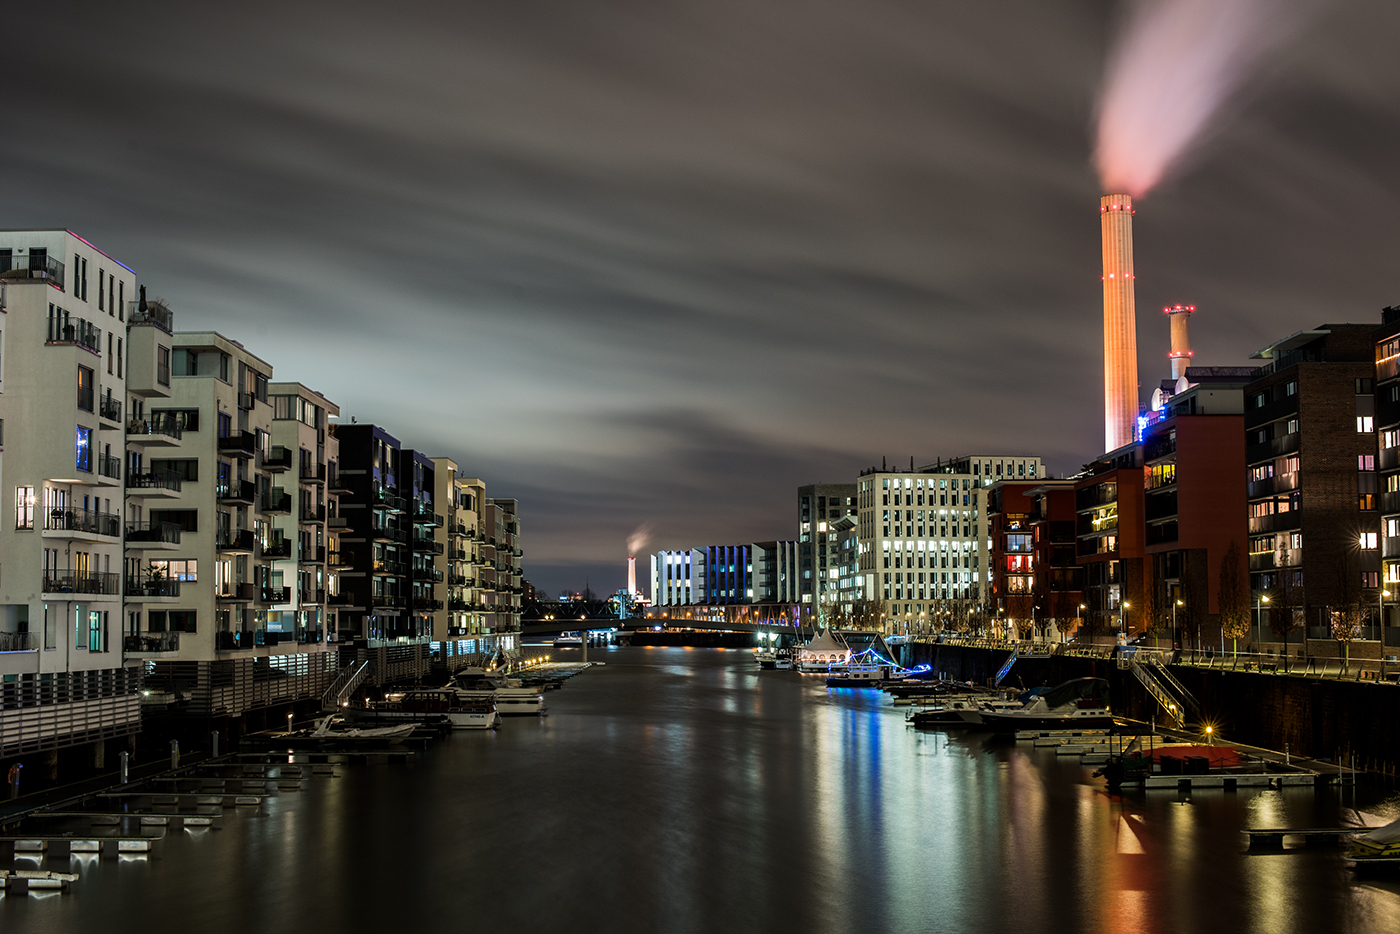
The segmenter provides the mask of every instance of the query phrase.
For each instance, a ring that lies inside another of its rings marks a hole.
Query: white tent
[[[799,667],[805,670],[820,670],[832,665],[843,665],[847,663],[851,654],[851,649],[837,637],[830,628],[815,636],[809,643],[799,649],[798,654]]]

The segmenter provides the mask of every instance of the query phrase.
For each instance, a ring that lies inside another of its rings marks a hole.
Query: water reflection
[[[316,776],[257,811],[230,812],[217,833],[168,834],[143,861],[74,860],[81,877],[71,896],[39,902],[0,900],[0,926],[28,932],[173,932],[459,930],[656,932],[1159,931],[1297,932],[1331,930],[1400,931],[1400,903],[1394,883],[1356,883],[1334,850],[1249,857],[1241,851],[1241,826],[1318,825],[1340,820],[1339,807],[1299,790],[1113,797],[1075,761],[975,735],[916,733],[878,692],[826,689],[817,678],[755,669],[747,653],[654,648],[589,651],[608,662],[549,695],[549,717],[507,721],[499,734],[453,736],[410,765],[339,766],[336,777]]]

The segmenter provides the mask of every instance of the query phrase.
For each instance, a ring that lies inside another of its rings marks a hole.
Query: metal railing
[[[47,514],[45,524],[46,530],[80,532],[114,537],[121,536],[121,516],[92,510],[70,509],[54,509]]]
[[[289,493],[279,488],[270,488],[263,498],[261,510],[270,513],[290,513],[292,508],[292,499]]]
[[[128,654],[152,654],[179,651],[180,631],[164,631],[123,636],[123,651]]]
[[[101,354],[101,332],[97,327],[83,319],[74,317],[49,317],[48,322],[46,344],[77,344],[95,353]]]
[[[216,547],[222,550],[245,551],[254,551],[254,531],[246,529],[219,529],[216,534]]]
[[[125,596],[129,597],[179,597],[181,593],[181,581],[167,578],[126,578]]]
[[[175,418],[171,415],[154,415],[143,419],[133,419],[128,421],[126,431],[129,438],[138,438],[142,436],[164,436],[179,441],[182,437],[183,431]]]
[[[167,305],[158,299],[151,299],[143,302],[139,300],[132,300],[128,302],[128,324],[152,324],[169,333],[173,333],[173,314]]]
[[[249,457],[254,455],[256,439],[252,432],[238,430],[234,430],[230,434],[218,437],[218,449],[223,452],[241,453]]]
[[[109,421],[118,422],[122,422],[122,401],[109,395],[104,395],[99,398],[99,411],[100,417]]]
[[[273,446],[268,452],[260,453],[259,460],[263,469],[270,471],[278,471],[290,469],[292,458],[291,450],[283,446]]]
[[[175,523],[148,520],[137,522],[126,522],[126,538],[128,543],[156,543],[177,544],[181,543],[181,530]]]
[[[43,253],[24,256],[16,256],[11,252],[7,254],[0,254],[0,272],[5,279],[28,278],[46,278],[61,287],[65,285],[65,263]]]
[[[309,463],[300,465],[299,470],[299,477],[301,481],[322,482],[326,481],[327,467],[326,463],[320,463],[312,464]]]
[[[75,572],[51,571],[44,574],[43,589],[44,593],[107,595],[119,595],[121,591],[120,575],[115,573],[97,573],[79,574]]]
[[[125,485],[127,489],[161,489],[180,493],[182,486],[182,479],[172,471],[151,471],[143,474],[127,474]]]
[[[322,697],[322,708],[328,710],[339,709],[368,676],[370,672],[370,664],[368,660],[360,660],[343,669]]]
[[[222,501],[238,501],[252,503],[256,498],[256,487],[252,481],[244,480],[233,480],[226,483],[220,483],[216,485],[216,497]]]
[[[7,652],[32,651],[38,649],[37,640],[34,633],[22,633],[0,632],[0,653]]]
[[[284,537],[279,539],[274,539],[264,546],[262,550],[262,556],[266,558],[281,559],[289,559],[292,554],[292,540]]]
[[[111,479],[120,480],[122,475],[122,459],[116,455],[100,454],[96,457],[98,474]]]

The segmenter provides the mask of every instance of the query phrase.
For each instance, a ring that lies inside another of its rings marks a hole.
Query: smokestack
[[[636,560],[635,556],[629,556],[628,561],[628,593],[634,595],[637,593],[636,586]]]
[[[1171,349],[1169,355],[1172,380],[1176,381],[1182,377],[1186,368],[1191,365],[1192,352],[1190,348],[1189,333],[1189,316],[1195,312],[1195,306],[1178,305],[1164,308],[1164,313],[1170,317],[1170,327]]]
[[[1138,414],[1138,391],[1132,234],[1132,198],[1126,194],[1111,194],[1101,197],[1102,248],[1103,254],[1105,450],[1112,451],[1132,442],[1135,436],[1135,421]]]

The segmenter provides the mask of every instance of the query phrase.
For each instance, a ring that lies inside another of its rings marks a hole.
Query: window
[[[1373,394],[1374,380],[1370,378],[1359,378],[1355,380],[1355,393],[1358,395],[1366,395]]]
[[[1253,398],[1254,406],[1257,408],[1262,408],[1268,403],[1268,393],[1258,393]]]
[[[1284,385],[1284,396],[1294,396],[1297,392],[1297,380],[1291,380]]]
[[[158,345],[157,350],[157,371],[156,375],[158,384],[165,386],[170,386],[171,364],[171,353],[169,348]],[[192,370],[195,360],[192,354],[189,360]],[[187,374],[181,373],[176,375],[195,375],[191,372]]]
[[[153,611],[149,613],[148,629],[152,632],[159,632],[168,631],[192,633],[196,632],[196,610]]]
[[[1400,537],[1400,518],[1390,517],[1385,520],[1385,533],[1386,537],[1391,538]]]
[[[1366,493],[1359,496],[1359,510],[1375,510],[1374,494],[1370,493]]]
[[[110,330],[107,334],[107,371],[110,376],[114,371],[113,348],[114,336]]]
[[[152,522],[167,522],[173,524],[182,531],[191,532],[198,531],[197,519],[198,511],[193,509],[185,510],[164,509],[166,510],[154,509],[150,513]]]
[[[98,280],[99,288],[99,294],[97,303],[99,310],[105,310],[105,293],[104,284],[105,270],[99,266]]]
[[[88,611],[88,642],[87,647],[89,651],[98,652],[107,652],[107,630],[106,623],[107,611]]]
[[[1400,431],[1394,430],[1388,430],[1381,433],[1381,446],[1385,448],[1392,448],[1400,445]]]
[[[173,355],[174,375],[179,376],[198,376],[198,352],[182,348],[176,348]]]
[[[1375,459],[1374,455],[1367,454],[1365,455],[1358,455],[1358,471],[1373,471],[1375,468]]]
[[[91,429],[81,426],[76,427],[76,470],[87,472],[92,472],[91,459]]]
[[[232,430],[232,418],[229,412],[219,412],[217,416],[218,426],[218,437],[223,438],[230,437]]]
[[[116,343],[117,347],[116,354],[116,376],[123,376],[123,339],[119,336]],[[166,361],[167,371],[168,373],[168,358]],[[168,378],[167,381],[164,385],[168,385]]]
[[[79,365],[78,370],[78,399],[77,404],[79,409],[89,412],[93,412],[95,395],[94,382],[94,372],[92,368]]]
[[[153,408],[151,412],[154,419],[167,418],[173,420],[176,426],[180,428],[183,433],[195,432],[199,431],[199,409],[157,409]]]
[[[1272,478],[1274,474],[1274,464],[1267,464],[1250,468],[1249,473],[1249,481],[1256,482]]]
[[[1288,420],[1285,426],[1285,434],[1294,434],[1299,432],[1299,420],[1295,418]]]
[[[167,580],[174,580],[189,583],[197,583],[197,559],[149,560],[149,571],[152,577],[159,576]]]
[[[1374,420],[1372,416],[1356,416],[1357,433],[1369,433],[1374,431]]]
[[[34,529],[34,488],[30,486],[17,487],[16,498],[16,529]]]

